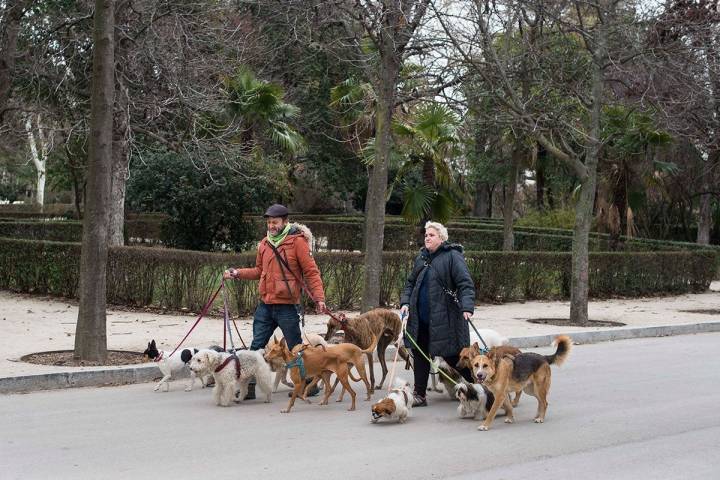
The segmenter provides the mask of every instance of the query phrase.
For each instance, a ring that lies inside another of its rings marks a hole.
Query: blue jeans
[[[300,319],[297,306],[292,304],[266,304],[260,301],[254,315],[253,328],[253,339],[249,350],[258,350],[264,348],[267,344],[275,329],[279,326],[290,349],[302,342],[300,326]]]

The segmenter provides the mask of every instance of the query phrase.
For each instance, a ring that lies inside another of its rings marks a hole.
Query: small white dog
[[[381,418],[385,417],[391,420],[396,420],[400,423],[404,423],[411,414],[413,401],[413,395],[410,383],[400,378],[395,378],[394,387],[387,396],[372,406],[372,414],[371,423],[377,423]]]
[[[489,349],[496,346],[506,345],[509,343],[509,339],[503,336],[498,332],[492,329],[477,329],[488,348]],[[441,374],[438,372],[437,367],[441,361],[441,357],[435,357],[434,362],[431,363],[431,370],[430,374],[431,378],[431,386],[430,390],[440,393],[443,393],[443,389],[438,386],[438,378]],[[446,391],[449,398],[454,399],[456,398],[453,390],[446,385]],[[440,377],[440,381],[444,383],[444,377]]]
[[[469,382],[463,381],[454,386],[455,397],[461,402],[457,409],[458,418],[470,418],[477,419],[479,415],[481,419],[485,418],[494,401],[494,395],[490,392],[488,388],[480,384],[470,384]]]
[[[196,348],[188,348],[176,351],[171,357],[172,352],[168,351],[158,350],[154,339],[152,340],[144,352],[145,357],[156,362],[163,376],[159,383],[155,386],[154,390],[157,391],[165,384],[165,392],[169,391],[169,382],[173,374],[177,374],[183,370],[188,364],[191,359],[200,349]],[[196,376],[195,372],[191,371],[188,383],[184,391],[191,391],[194,385]],[[199,377],[203,388],[207,385],[206,374]],[[220,347],[210,347],[214,349],[220,349]]]
[[[271,370],[276,373],[273,385],[273,393],[277,392],[280,382],[289,387],[294,388],[293,383],[288,380],[287,377],[288,370],[285,361],[279,358],[273,358],[269,363]],[[303,343],[315,346],[322,345],[327,347],[327,343],[322,336],[316,333],[305,333],[303,337]],[[264,351],[269,351],[275,343],[280,341],[283,337],[277,338],[273,336],[268,343]]]
[[[239,350],[234,354],[209,350],[201,350],[190,360],[190,369],[198,375],[211,373],[215,380],[215,386],[213,390],[213,396],[216,404],[220,406],[229,406],[233,400],[240,404],[247,394],[249,381],[255,376],[258,388],[265,394],[265,403],[271,402],[272,386],[271,372],[270,368],[259,351]]]

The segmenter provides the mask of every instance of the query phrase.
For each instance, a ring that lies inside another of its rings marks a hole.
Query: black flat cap
[[[275,204],[270,206],[267,210],[263,216],[267,218],[268,217],[285,217],[289,215],[288,208],[280,204]]]

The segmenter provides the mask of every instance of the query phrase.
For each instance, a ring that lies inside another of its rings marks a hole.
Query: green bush
[[[229,266],[246,267],[254,265],[255,253],[230,254],[197,252],[143,247],[116,247],[110,249],[108,264],[108,302],[112,304],[199,311],[219,283],[221,272]],[[590,257],[590,295],[594,298],[643,296],[706,291],[716,271],[718,255],[714,252],[703,251],[683,252],[593,253]],[[467,261],[476,286],[477,300],[494,302],[530,299],[564,299],[569,297],[571,255],[564,252],[466,252]],[[75,243],[43,242],[0,238],[0,288],[17,291],[73,297],[77,297],[80,245]],[[325,286],[327,301],[331,308],[349,309],[358,307],[360,302],[363,255],[359,253],[328,253],[315,255]],[[381,304],[397,306],[400,292],[411,267],[414,254],[410,252],[387,252],[383,255],[384,267],[381,278]],[[247,313],[253,310],[257,302],[257,282],[235,281],[230,283],[233,311]]]
[[[252,224],[242,216],[252,205],[268,203],[270,198],[267,183],[260,177],[250,180],[234,171],[221,161],[195,165],[188,157],[168,152],[152,152],[143,157],[145,161],[133,163],[133,174],[127,184],[127,207],[133,211],[161,212],[168,215],[161,225],[161,240],[167,246],[201,251],[242,250],[253,244],[254,229]],[[252,176],[253,171],[244,173]]]

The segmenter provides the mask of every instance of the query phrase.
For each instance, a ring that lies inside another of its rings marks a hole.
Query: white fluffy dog
[[[503,336],[498,332],[492,329],[477,329],[488,348],[489,349],[496,346],[506,345],[509,343],[509,339]],[[430,374],[431,378],[431,386],[430,390],[440,393],[443,393],[443,389],[438,387],[438,378],[440,375],[437,369],[437,365],[439,365],[442,357],[435,357],[434,362],[431,363],[431,370]],[[449,387],[447,390],[447,394],[449,398],[454,399],[455,397],[454,392]],[[480,346],[483,347],[482,342],[480,342]],[[444,380],[441,376],[440,381]]]
[[[457,409],[458,418],[471,418],[475,419],[479,416],[484,419],[489,409],[492,405],[494,401],[494,397],[487,387],[480,384],[471,384],[467,382],[461,382],[454,386],[455,397],[461,402]]]
[[[413,395],[410,383],[400,378],[396,378],[393,387],[385,398],[376,403],[372,407],[372,415],[371,422],[376,423],[383,417],[387,418],[391,420],[396,420],[400,423],[404,423],[411,414],[413,401]]]
[[[259,351],[240,350],[234,354],[207,350],[202,350],[195,355],[190,362],[190,369],[198,375],[212,373],[215,380],[215,386],[213,390],[213,397],[218,406],[229,406],[232,401],[242,402],[247,393],[249,381],[255,376],[257,385],[265,395],[265,403],[271,402],[272,386],[271,372],[270,368]]]
[[[272,393],[277,392],[280,382],[289,387],[294,389],[294,384],[287,379],[288,370],[285,361],[279,358],[274,358],[269,363],[271,369],[275,374]],[[303,343],[315,346],[322,345],[326,347],[327,343],[322,336],[316,333],[305,333],[303,336]],[[283,337],[277,338],[273,336],[268,343],[264,351],[269,351],[275,343],[279,342]]]

